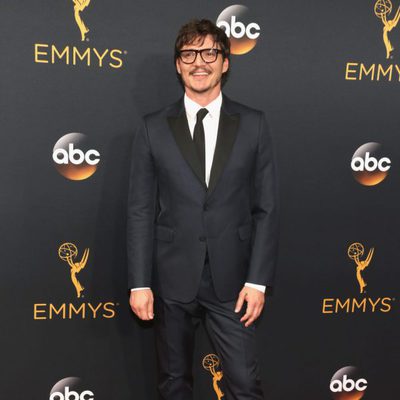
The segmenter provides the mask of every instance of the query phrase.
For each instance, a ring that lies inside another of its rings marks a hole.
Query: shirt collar
[[[186,113],[187,114],[189,118],[191,118],[195,119],[196,117],[197,112],[202,108],[206,108],[208,110],[209,114],[212,118],[217,116],[219,115],[222,103],[222,93],[220,92],[216,99],[215,99],[206,106],[204,107],[198,104],[189,98],[185,92],[184,99],[184,105]]]

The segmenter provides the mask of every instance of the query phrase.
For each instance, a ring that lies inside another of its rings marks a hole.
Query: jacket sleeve
[[[277,260],[278,234],[278,195],[277,180],[272,145],[268,126],[264,114],[260,113],[259,127],[258,148],[254,169],[253,182],[252,211],[253,231],[251,257],[248,271],[247,282],[250,282],[267,286],[273,286],[275,271]]]
[[[146,125],[144,122],[136,132],[133,142],[131,156],[132,158],[131,163],[129,187],[127,215],[127,252],[128,274],[128,285],[129,289],[137,287],[151,287],[152,271],[153,244],[156,195],[156,178],[154,161],[151,151]]]

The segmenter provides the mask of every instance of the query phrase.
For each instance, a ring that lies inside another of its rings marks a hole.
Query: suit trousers
[[[259,400],[264,398],[259,377],[256,349],[255,333],[256,329],[254,323],[246,328],[240,319],[245,312],[246,302],[239,314],[234,312],[236,300],[225,302],[219,301],[214,290],[207,255],[200,286],[196,299],[188,303],[182,303],[177,301],[155,297],[155,328],[158,364],[159,370],[159,392],[162,400],[193,400],[192,374],[195,331],[197,327],[193,320],[200,317],[206,329],[217,354],[221,362],[221,368],[223,372],[224,400]]]

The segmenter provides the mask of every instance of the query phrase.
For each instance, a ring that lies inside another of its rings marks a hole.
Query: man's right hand
[[[142,320],[152,320],[154,317],[154,313],[153,309],[154,299],[153,294],[151,289],[141,289],[139,290],[131,291],[130,296],[130,305],[133,312]]]

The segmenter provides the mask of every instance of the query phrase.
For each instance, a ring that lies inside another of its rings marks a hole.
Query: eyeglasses
[[[222,50],[218,49],[211,48],[209,49],[202,49],[198,50],[194,49],[181,50],[179,53],[179,56],[182,62],[186,64],[190,64],[194,63],[199,53],[202,59],[205,63],[211,63],[215,62],[218,56],[218,54],[222,53]]]

